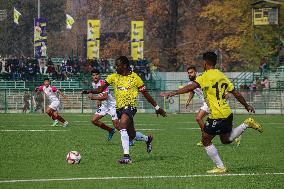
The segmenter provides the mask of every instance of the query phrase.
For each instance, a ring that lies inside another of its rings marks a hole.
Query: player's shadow
[[[150,155],[146,157],[141,157],[135,158],[135,162],[153,161],[171,161],[171,162],[173,161],[182,159],[181,157],[172,155],[160,155],[162,156],[156,155]]]

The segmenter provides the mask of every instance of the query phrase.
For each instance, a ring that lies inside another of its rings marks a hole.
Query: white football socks
[[[136,135],[135,140],[138,141],[143,141],[147,142],[148,140],[148,136],[147,136],[140,132],[136,132]]]
[[[216,165],[219,168],[224,168],[224,165],[218,154],[218,152],[216,148],[212,143],[210,146],[205,147],[205,149],[208,155]]]
[[[119,131],[121,135],[121,139],[122,145],[124,152],[124,154],[129,154],[129,136],[126,129],[122,129]]]
[[[229,140],[232,141],[236,138],[240,136],[247,128],[248,126],[244,123],[241,124],[241,125],[235,128],[233,128],[230,134]]]

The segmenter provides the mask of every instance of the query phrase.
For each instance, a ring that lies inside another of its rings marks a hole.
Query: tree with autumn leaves
[[[210,29],[210,34],[212,37],[210,41],[209,48],[215,49],[217,48],[222,50],[224,59],[223,59],[229,67],[234,68],[239,70],[238,66],[247,69],[255,69],[258,65],[261,59],[265,57],[270,57],[277,56],[279,49],[279,42],[280,44],[279,35],[283,36],[283,32],[284,26],[258,26],[254,28],[252,25],[252,8],[251,4],[256,1],[248,0],[237,0],[233,1],[227,0],[222,1],[218,0],[214,0],[205,6],[200,14],[201,17],[211,22]],[[282,6],[280,12],[281,12],[279,20],[284,20],[284,6]]]
[[[144,55],[152,61],[160,71],[182,71],[189,65],[199,65],[196,59],[203,51],[214,50],[221,52],[223,65],[227,71],[238,70],[256,69],[262,57],[271,57],[276,56],[279,46],[279,36],[283,36],[284,27],[266,26],[258,27],[253,30],[251,19],[251,4],[255,0],[136,0],[60,0],[56,1],[43,1],[42,8],[43,17],[48,17],[48,54],[52,57],[63,57],[67,54],[77,54],[81,57],[86,57],[86,32],[88,19],[101,19],[101,37],[100,54],[102,58],[114,58],[122,54],[130,56],[130,24],[132,20],[143,20],[145,25],[144,42]],[[33,19],[36,15],[36,0],[21,1],[17,0],[10,0],[10,4],[4,8],[12,9],[13,3],[23,11],[23,16],[19,26],[13,25],[10,19],[1,22],[0,38],[5,42],[0,45],[0,54],[15,53],[27,56],[33,56],[32,37]],[[75,20],[72,30],[66,30],[64,25],[65,13],[71,14]],[[284,4],[280,9],[281,14],[280,23],[284,18]],[[2,31],[6,31],[5,35]]]

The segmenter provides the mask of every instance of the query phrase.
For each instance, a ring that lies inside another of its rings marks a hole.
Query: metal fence
[[[45,107],[48,106],[48,101],[45,95],[31,91],[27,91],[31,97],[26,98],[26,103],[24,100],[25,90],[13,90],[0,90],[0,113],[21,113],[25,104],[28,105],[27,113],[40,113],[44,112]],[[255,109],[257,114],[284,114],[284,91],[268,91],[243,91],[241,92],[245,98]],[[185,107],[188,96],[188,94],[172,97],[168,99],[160,96],[160,91],[150,91],[150,93],[160,106],[170,113],[194,113],[198,111],[201,105],[197,96],[195,96],[187,109]],[[88,99],[86,95],[82,95],[79,90],[66,90],[62,91],[69,97],[69,102],[59,97],[61,103],[60,112],[67,113],[92,113],[96,111],[95,102]],[[154,111],[153,107],[148,103],[144,97],[140,94],[138,98],[138,112],[145,113],[153,113]],[[246,110],[242,106],[232,95],[228,100],[228,101],[234,113],[246,113]]]

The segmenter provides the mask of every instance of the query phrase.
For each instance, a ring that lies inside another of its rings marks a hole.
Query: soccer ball
[[[67,163],[72,164],[79,164],[81,159],[81,156],[79,152],[75,151],[70,151],[67,155],[66,157]]]

